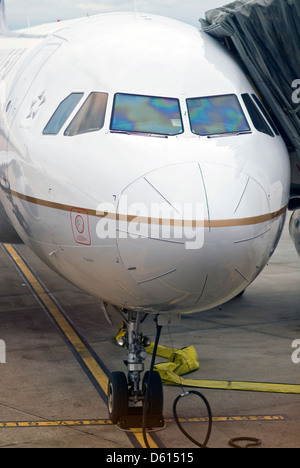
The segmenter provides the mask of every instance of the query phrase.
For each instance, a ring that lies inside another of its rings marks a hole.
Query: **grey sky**
[[[55,21],[58,19],[64,20],[83,16],[116,11],[133,11],[135,1],[137,6],[138,11],[158,14],[184,21],[195,26],[199,25],[198,21],[200,17],[204,17],[205,11],[229,3],[229,0],[90,0],[87,1],[77,0],[6,0],[7,19],[9,24],[10,29],[25,28],[28,24],[32,25]]]

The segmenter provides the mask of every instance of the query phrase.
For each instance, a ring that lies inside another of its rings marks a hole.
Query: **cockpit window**
[[[182,134],[184,130],[182,120],[179,101],[178,99],[124,94],[119,93],[115,95],[113,112],[110,129],[113,131],[122,132],[137,133],[154,134],[170,136]]]
[[[60,104],[44,129],[43,134],[48,135],[57,135],[83,96],[83,93],[72,93],[63,101]]]
[[[236,95],[225,95],[223,96],[205,97],[199,98],[187,99],[187,103],[191,127],[192,132],[198,135],[206,136],[235,133],[251,132],[251,129]]]
[[[64,135],[69,136],[73,136],[85,133],[93,132],[98,131],[103,128],[104,124],[107,105],[108,98],[108,94],[104,93],[94,92],[89,95],[89,96],[80,109],[70,124],[65,131]]]
[[[242,97],[255,127],[259,132],[264,133],[272,137],[274,137],[273,131],[272,130],[269,126],[264,117],[254,102],[249,94],[243,94]]]
[[[258,97],[254,94],[252,94],[252,97],[264,115],[269,124],[276,135],[279,136],[280,134],[276,126],[271,117],[267,111],[263,104]]]

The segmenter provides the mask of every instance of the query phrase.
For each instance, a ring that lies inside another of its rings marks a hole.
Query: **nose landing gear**
[[[151,370],[145,373],[143,380],[141,385],[141,375],[144,371],[144,362],[146,357],[145,346],[150,345],[149,341],[140,331],[140,327],[146,317],[144,313],[129,311],[127,313],[121,312],[126,326],[126,331],[123,336],[122,344],[128,349],[128,360],[124,362],[127,365],[128,377],[122,372],[114,372],[111,374],[108,386],[108,403],[109,417],[113,424],[117,424],[120,428],[125,429],[136,427],[157,428],[164,427],[163,408],[163,388],[160,376],[157,372],[153,371],[154,359],[152,359]],[[125,331],[124,325],[122,323],[124,333]]]

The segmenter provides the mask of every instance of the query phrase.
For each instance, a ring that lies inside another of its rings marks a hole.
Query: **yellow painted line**
[[[46,421],[24,421],[0,422],[0,429],[11,428],[45,428],[68,427],[105,426],[113,424],[109,419],[91,419],[89,420],[68,420]],[[254,422],[258,421],[267,422],[286,421],[288,418],[284,415],[252,415],[246,416],[225,416],[213,417],[213,422],[217,423],[220,422]],[[180,423],[204,423],[208,422],[208,417],[199,418],[195,417],[196,418],[179,418]],[[142,446],[144,443],[141,432],[141,428],[131,429]],[[174,419],[170,418],[165,421],[166,423],[170,423],[174,422]],[[150,440],[150,445],[153,445],[153,448],[158,448],[152,440]]]
[[[140,444],[143,448],[147,448],[146,447],[141,429],[137,429],[141,432],[135,432],[135,429],[132,429],[132,432]],[[147,434],[147,437],[148,443],[151,449],[154,448],[152,449],[158,448],[158,445],[155,443],[151,437],[151,435]]]
[[[0,422],[0,428],[34,428],[57,427],[62,427],[83,426],[91,426],[95,425],[100,426],[112,425],[112,421],[108,420],[63,420],[61,421],[31,421],[9,422]]]
[[[267,422],[282,421],[286,421],[288,418],[284,415],[252,415],[250,416],[229,416],[213,417],[212,419],[214,423],[223,422],[241,422],[245,421],[248,422],[263,421]],[[205,417],[201,418],[179,418],[180,423],[197,423],[201,422],[205,423],[209,421],[209,417]],[[166,423],[174,421],[171,419],[166,419]]]
[[[65,335],[89,370],[107,397],[108,391],[108,385],[109,379],[96,360],[89,351],[74,329],[45,290],[43,286],[34,275],[23,260],[15,248],[9,244],[2,244],[20,270],[28,282],[39,299],[45,306],[56,322],[64,335]],[[133,434],[143,448],[146,448],[142,435],[133,432]],[[148,442],[151,448],[160,448],[152,439],[150,435],[148,435]],[[55,422],[53,424],[55,427]]]
[[[76,332],[65,318],[53,301],[45,291],[43,287],[35,277],[22,259],[12,245],[5,244],[4,246],[24,275],[36,294],[37,294],[39,298],[45,305],[65,335],[70,341],[74,348],[88,368],[107,396],[108,382],[108,378],[95,359],[88,350]]]

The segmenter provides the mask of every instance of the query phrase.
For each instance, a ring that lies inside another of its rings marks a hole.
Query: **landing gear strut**
[[[154,360],[153,360],[150,372],[146,372],[142,382],[140,377],[144,371],[144,363],[146,356],[145,347],[150,344],[149,339],[141,333],[140,328],[147,315],[140,312],[130,311],[126,313],[122,311],[123,320],[126,325],[126,332],[124,335],[124,344],[128,351],[128,359],[125,363],[127,367],[128,379],[123,372],[113,372],[110,378],[108,388],[108,404],[109,416],[113,424],[118,424],[121,428],[144,427],[164,427],[163,413],[163,389],[161,379],[159,374],[153,370]]]

